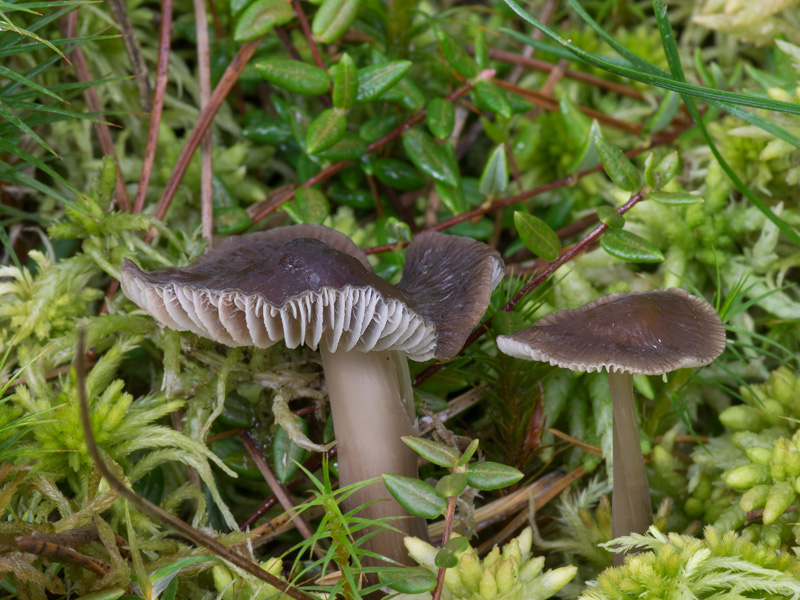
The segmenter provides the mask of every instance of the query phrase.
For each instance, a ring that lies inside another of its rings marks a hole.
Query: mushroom
[[[542,318],[531,327],[509,336],[498,336],[497,343],[501,351],[514,357],[547,362],[552,365],[584,372],[607,370],[613,410],[613,465],[612,534],[614,538],[634,532],[643,534],[653,522],[650,494],[638,432],[633,391],[632,374],[660,375],[677,369],[707,365],[723,352],[726,342],[725,329],[714,308],[704,300],[677,288],[644,292],[620,292],[601,297],[579,308],[558,311]],[[614,561],[622,561],[619,554]]]
[[[320,350],[337,440],[340,487],[389,473],[417,477],[417,457],[401,440],[401,436],[415,434],[415,413],[408,367],[404,355],[419,362],[433,358],[446,360],[456,355],[487,307],[491,293],[505,273],[502,260],[495,250],[471,239],[437,233],[420,234],[407,248],[403,279],[395,286],[376,276],[365,254],[345,235],[323,226],[297,225],[224,239],[189,266],[146,273],[127,259],[123,265],[121,283],[126,295],[160,322],[173,329],[191,332],[230,346],[269,347],[282,339],[290,349],[302,344]],[[409,517],[381,483],[362,488],[345,502],[347,510],[372,501],[357,516],[369,519],[404,516],[389,523],[399,531],[382,531],[362,544],[371,551],[404,564],[410,563],[402,541],[406,535],[428,538],[424,520]]]

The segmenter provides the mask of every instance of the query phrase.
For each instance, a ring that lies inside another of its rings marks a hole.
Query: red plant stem
[[[132,212],[141,212],[144,206],[146,194],[151,176],[157,148],[158,131],[160,126],[168,80],[168,70],[170,53],[173,6],[172,0],[162,0],[161,11],[161,23],[159,31],[159,46],[157,62],[156,83],[153,93],[152,107],[148,132],[139,182]]]
[[[427,113],[425,108],[386,135],[367,146],[366,153],[370,153],[391,141],[424,119]],[[356,161],[346,160],[333,164],[303,183],[298,187],[311,187],[327,179]],[[256,223],[275,211],[283,204],[294,199],[295,195],[294,191],[277,202],[271,204],[252,217],[252,222]],[[472,89],[475,83],[468,81],[444,99],[452,102],[463,96]],[[478,80],[492,78],[494,70],[486,70],[480,74]]]
[[[263,40],[263,37],[243,44],[227,68],[210,98],[207,106],[202,111],[195,127],[190,134],[166,185],[162,196],[155,210],[154,218],[163,220],[194,154],[217,112],[248,62]],[[156,233],[155,229],[151,229],[144,240],[148,243],[152,242]]]
[[[608,229],[608,225],[601,223],[579,242],[563,250],[555,260],[549,263],[545,269],[521,288],[501,309],[506,312],[511,311],[522,298],[540,285],[561,266],[584,252],[588,246],[596,240]],[[459,354],[483,335],[491,324],[492,318],[486,320],[470,334]],[[418,385],[445,366],[444,363],[436,363],[429,367],[415,378],[413,384]],[[644,192],[640,191],[635,194],[623,205],[616,210],[618,214],[623,215],[644,198]]]
[[[214,222],[213,207],[213,175],[212,142],[211,130],[209,129],[203,136],[201,144],[201,185],[200,189],[202,234],[209,242],[210,247],[213,243],[213,226]],[[200,95],[200,107],[201,113],[208,104],[211,92],[209,43],[208,28],[205,0],[193,0],[197,37],[199,87]]]
[[[115,184],[118,207],[124,211],[131,211],[131,205],[127,190],[108,124],[104,122],[93,123],[103,154],[112,156],[115,162],[117,177]],[[88,82],[94,80],[83,50],[77,45],[68,53],[79,81]],[[76,38],[78,8],[61,19],[59,24],[62,34],[65,38]],[[83,94],[89,112],[102,114],[103,110],[96,89],[92,87],[88,87]]]
[[[312,31],[304,11],[299,0],[292,0],[293,7],[300,23],[301,28],[305,36],[314,61],[317,67],[326,70],[318,48],[313,38]]]
[[[643,94],[635,89],[582,72],[567,69],[564,73],[565,77],[592,85],[596,87],[601,87],[638,100],[643,100]],[[497,49],[489,49],[489,55],[491,59],[521,66],[527,68],[544,72],[552,71],[557,66],[550,62],[520,55],[515,53]],[[474,54],[473,47],[466,47],[467,51]]]
[[[448,503],[447,512],[445,517],[444,528],[442,539],[442,547],[446,544],[449,539],[453,520],[457,496],[452,496],[448,498]],[[433,595],[432,600],[440,600],[444,582],[445,572],[445,568],[439,568],[437,576],[437,584]]]
[[[504,200],[487,206],[483,206],[450,218],[420,232],[422,234],[432,231],[440,231],[476,217],[482,216],[488,213],[520,202],[548,191],[574,184],[580,179],[588,175],[602,170],[602,164],[598,166],[567,176]],[[681,123],[669,134],[662,138],[656,139],[645,145],[625,153],[626,157],[632,157],[645,152],[653,148],[669,144],[692,125],[694,121],[688,120]],[[366,254],[374,254],[398,250],[398,245],[405,247],[409,242],[400,242],[398,243],[371,247],[363,250]]]

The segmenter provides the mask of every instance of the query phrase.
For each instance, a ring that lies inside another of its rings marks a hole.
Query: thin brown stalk
[[[367,146],[366,153],[370,153],[390,142],[415,125],[425,119],[426,109],[422,110],[386,135]],[[303,183],[300,187],[312,187],[328,179],[354,162],[350,160],[345,160],[331,165]],[[271,204],[252,217],[253,223],[258,222],[274,212],[283,204],[295,198],[295,191]],[[452,102],[463,96],[471,90],[474,84],[473,82],[467,82],[444,99]],[[480,74],[479,79],[487,79],[493,76],[494,71],[487,70]]]
[[[297,510],[294,502],[285,487],[276,477],[264,457],[262,452],[249,432],[243,432],[239,436],[252,460],[276,497],[278,501],[290,517],[298,531],[307,539],[313,538],[314,533],[308,522],[301,514],[297,514]]]
[[[612,91],[618,94],[640,100],[644,99],[643,93],[630,87],[582,72],[568,69],[564,73],[564,77]],[[556,65],[544,60],[527,57],[500,49],[489,49],[489,55],[491,59],[512,64],[539,71],[548,72],[554,69]],[[469,52],[474,53],[474,48],[466,47]]]
[[[202,235],[209,241],[209,246],[213,245],[213,175],[212,142],[211,130],[208,130],[203,136],[201,144],[201,186],[200,190],[201,208]],[[193,0],[197,37],[199,87],[201,112],[205,109],[209,102],[211,92],[209,43],[207,18],[205,0]]]
[[[559,111],[559,104],[558,99],[551,95],[536,91],[527,89],[514,84],[509,83],[496,78],[493,82],[500,87],[530,101],[539,107],[546,110],[555,111]],[[631,123],[611,117],[601,112],[585,107],[577,106],[578,110],[589,117],[596,120],[601,124],[623,131],[634,134],[640,134],[643,127],[641,124]]]
[[[301,28],[306,39],[314,61],[318,68],[325,69],[319,50],[313,38],[313,35],[307,18],[299,0],[292,0],[292,4],[299,21]]]
[[[190,134],[167,183],[154,213],[156,219],[163,220],[194,154],[217,112],[248,62],[263,40],[263,37],[243,44],[227,68],[210,98],[207,107],[202,110],[197,123]],[[151,229],[144,240],[151,243],[156,233],[155,229]]]
[[[152,172],[157,147],[158,133],[160,126],[166,92],[170,51],[173,9],[172,0],[162,0],[161,9],[161,22],[159,30],[159,46],[157,62],[156,77],[148,133],[144,152],[142,168],[133,209],[134,212],[141,212],[144,206],[146,194]]]
[[[448,504],[445,518],[443,535],[442,536],[442,545],[446,544],[450,537],[451,530],[455,509],[457,497],[455,496],[448,497]],[[439,568],[437,575],[437,584],[431,600],[440,600],[444,584],[445,568]]]
[[[563,187],[573,185],[580,179],[588,175],[602,170],[602,165],[573,174],[572,174],[502,201],[486,206],[482,206],[467,212],[457,215],[421,232],[426,233],[432,231],[441,231],[471,219],[482,216],[492,211],[512,205],[549,191]],[[645,152],[653,148],[672,143],[677,137],[693,125],[693,121],[687,120],[677,125],[670,133],[663,136],[654,138],[647,144],[625,153],[629,158]],[[386,244],[364,249],[365,254],[375,254],[397,250],[398,244]],[[402,243],[401,247],[408,244]]]
[[[237,554],[225,545],[178,519],[157,505],[140,496],[130,489],[111,472],[100,454],[92,428],[88,405],[86,380],[87,376],[85,349],[85,331],[80,328],[76,347],[75,365],[81,424],[88,451],[98,471],[111,487],[143,513],[189,539],[197,545],[202,546],[253,576],[275,587],[296,600],[314,600],[301,591],[263,569],[257,564]]]
[[[117,204],[122,211],[131,211],[131,205],[127,190],[108,124],[104,122],[95,122],[94,126],[103,153],[113,157],[118,175],[115,184]],[[94,80],[85,55],[80,47],[74,47],[68,55],[75,69],[76,74],[80,82],[89,82]],[[59,24],[62,35],[66,38],[75,38],[77,29],[78,9],[75,10],[61,18]],[[104,112],[95,88],[90,86],[82,93],[89,112],[100,114]]]
[[[124,0],[109,0],[108,5],[122,32],[122,39],[129,58],[139,91],[140,99],[143,110],[149,112],[151,108],[151,93],[148,74],[148,69],[138,44],[133,26],[130,20]]]

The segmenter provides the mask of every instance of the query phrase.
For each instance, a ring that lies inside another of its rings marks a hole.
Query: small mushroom
[[[122,269],[122,288],[129,298],[169,328],[192,332],[230,346],[268,347],[282,340],[292,349],[303,343],[321,352],[336,436],[341,487],[388,473],[417,477],[416,456],[399,438],[415,433],[415,411],[407,362],[403,355],[417,361],[453,358],[485,311],[492,291],[504,274],[503,261],[495,250],[471,239],[435,233],[420,235],[408,246],[403,278],[395,287],[375,274],[365,254],[346,236],[323,226],[298,225],[225,239],[189,266],[146,273],[127,259]],[[374,502],[358,514],[365,519],[405,516],[390,523],[400,532],[384,531],[364,542],[366,549],[405,564],[410,563],[402,541],[405,534],[428,538],[424,520],[409,517],[381,484],[364,487],[344,504],[348,510],[368,502]]]
[[[612,534],[614,538],[634,532],[644,533],[653,522],[650,494],[639,438],[633,392],[632,374],[660,375],[677,369],[707,365],[723,352],[726,342],[725,329],[714,308],[703,299],[693,296],[681,289],[672,288],[646,292],[620,292],[601,297],[579,308],[557,311],[537,321],[533,326],[510,336],[498,336],[497,343],[501,351],[514,357],[540,361],[575,371],[592,372],[607,369],[613,410],[613,458],[614,474],[612,508]]]

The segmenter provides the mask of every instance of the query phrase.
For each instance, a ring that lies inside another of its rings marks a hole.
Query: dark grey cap
[[[651,375],[661,374],[682,368],[708,365],[723,352],[726,342],[725,329],[715,309],[703,299],[691,295],[683,289],[671,288],[646,292],[620,292],[601,297],[579,308],[557,311],[537,321],[533,326],[510,336],[498,336],[497,343],[501,351],[515,357],[546,362],[576,371],[594,372],[605,368],[612,372],[626,372]]]
[[[502,260],[495,250],[471,239],[435,233],[420,235],[407,247],[405,275],[396,287],[375,275],[364,253],[345,235],[323,226],[301,225],[226,238],[190,266],[147,273],[126,259],[122,269],[122,289],[131,300],[168,327],[191,332],[228,345],[267,347],[283,339],[290,348],[304,343],[315,349],[322,340],[330,350],[399,350],[415,360],[454,357],[485,311],[491,292],[505,273]]]

